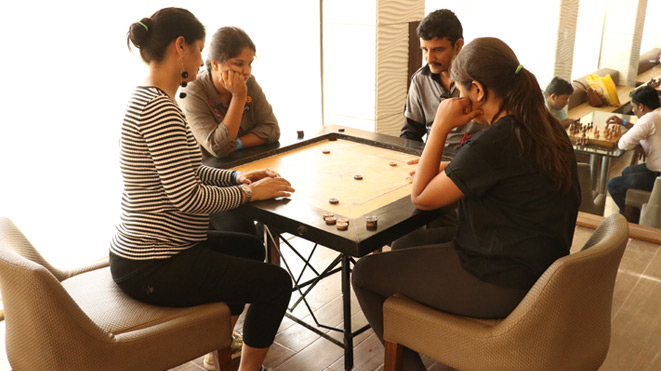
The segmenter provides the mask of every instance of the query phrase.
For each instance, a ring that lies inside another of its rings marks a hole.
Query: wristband
[[[627,121],[628,120],[623,120],[622,126],[625,127],[626,127]]]
[[[242,141],[238,138],[236,138],[237,144],[236,149],[239,150],[237,149],[242,149],[243,145],[242,147]]]
[[[238,180],[237,182],[238,177],[241,173],[240,171],[236,171],[236,170],[232,172],[231,179],[232,184],[238,184]]]

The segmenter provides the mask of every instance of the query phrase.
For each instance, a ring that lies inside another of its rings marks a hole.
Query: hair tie
[[[518,75],[523,68],[523,65],[520,64],[520,66],[519,64],[515,71],[515,75]]]
[[[146,32],[150,31],[149,30],[148,26],[141,22],[142,21],[138,21],[135,23],[137,23],[145,28]]]

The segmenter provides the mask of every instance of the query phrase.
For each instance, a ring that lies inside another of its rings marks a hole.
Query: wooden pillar
[[[410,86],[411,76],[421,67],[423,62],[422,53],[420,47],[420,39],[417,35],[417,28],[421,21],[413,21],[409,23],[409,42],[408,44],[409,48],[408,55],[409,61],[408,68],[408,72],[407,91]]]

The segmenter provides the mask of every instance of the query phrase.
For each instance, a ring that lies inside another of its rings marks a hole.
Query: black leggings
[[[285,270],[277,266],[264,263],[264,244],[255,236],[240,233],[209,231],[207,240],[168,259],[143,261],[125,259],[111,254],[110,261],[113,278],[120,288],[135,299],[157,305],[182,307],[221,301],[226,302],[234,316],[241,314],[246,303],[251,304],[246,314],[243,330],[244,342],[251,347],[264,348],[272,344],[289,302],[292,286],[291,278]]]
[[[393,294],[401,294],[425,305],[450,313],[479,318],[502,318],[508,315],[524,297],[527,290],[505,288],[479,280],[462,267],[453,242],[447,243],[407,248],[379,254],[368,255],[359,260],[354,267],[352,281],[354,290],[364,314],[377,336],[383,343],[383,302]],[[404,365],[403,369],[409,371],[426,370],[419,354],[405,347],[403,359]]]

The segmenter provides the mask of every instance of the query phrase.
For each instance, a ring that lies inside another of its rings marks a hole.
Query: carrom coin
[[[366,228],[369,230],[373,230],[377,229],[377,216],[373,215],[370,215],[366,217]]]

